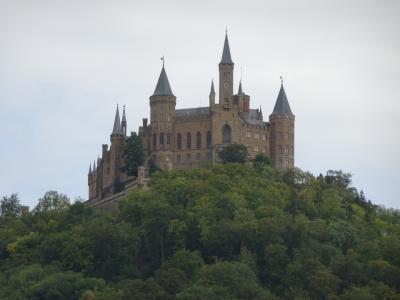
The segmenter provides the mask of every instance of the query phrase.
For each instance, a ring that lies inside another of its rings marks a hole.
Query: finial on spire
[[[241,67],[240,70],[241,70],[240,77],[240,81],[242,81],[242,79],[243,67]]]
[[[164,54],[161,58],[163,66],[164,67],[165,58]]]
[[[283,85],[283,76],[281,74],[280,78],[281,82],[281,85]]]

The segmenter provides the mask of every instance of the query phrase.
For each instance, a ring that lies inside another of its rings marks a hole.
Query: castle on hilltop
[[[217,99],[213,80],[209,96],[209,105],[204,107],[176,109],[177,97],[173,94],[163,62],[160,75],[153,94],[150,98],[150,123],[146,117],[138,131],[143,140],[144,150],[147,162],[151,160],[162,169],[195,168],[218,162],[218,151],[225,145],[233,143],[239,143],[247,146],[250,157],[254,158],[258,153],[265,153],[270,159],[275,168],[283,170],[294,166],[294,129],[295,117],[292,112],[282,83],[273,111],[269,116],[269,122],[264,121],[263,114],[261,108],[255,109],[250,108],[250,97],[244,91],[240,80],[238,90],[234,95],[234,63],[232,59],[227,35],[225,35],[222,57],[219,66],[218,94]],[[118,106],[110,139],[112,144],[109,150],[108,145],[102,145],[102,156],[90,167],[88,176],[89,194],[89,203],[111,196],[128,187],[135,179],[122,171],[123,163],[123,150],[125,141],[127,137],[127,122],[124,108],[121,121]]]

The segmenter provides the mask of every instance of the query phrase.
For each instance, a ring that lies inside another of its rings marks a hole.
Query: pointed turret
[[[215,92],[213,80],[212,80],[210,93],[210,97],[212,95],[215,95]]]
[[[281,87],[276,101],[272,115],[287,115],[294,116],[294,115],[291,110],[285,91],[284,86],[283,88],[283,83],[281,83]]]
[[[209,96],[209,105],[211,108],[214,104],[215,106],[215,92],[213,80],[212,80],[210,93]]]
[[[94,159],[93,170],[93,172],[96,172],[96,163]]]
[[[126,136],[127,126],[127,124],[125,112],[125,104],[123,107],[123,112],[121,124],[121,131],[124,136]]]
[[[240,80],[239,84],[238,95],[243,95],[242,86],[242,81]]]
[[[91,174],[92,170],[91,168],[91,164],[90,162],[89,172],[87,173]]]
[[[224,109],[228,110],[233,104],[233,88],[234,76],[233,72],[234,68],[234,64],[231,58],[230,50],[227,33],[226,31],[222,56],[221,60],[219,64],[219,104],[223,106]]]
[[[165,70],[164,63],[163,64],[162,69],[156,86],[153,96],[174,96],[171,89],[167,75]]]
[[[117,107],[115,117],[114,123],[113,130],[111,135],[118,135],[122,133],[121,130],[121,124],[120,120],[118,104]]]
[[[234,64],[231,58],[231,56],[229,44],[227,33],[228,32],[226,32],[224,44],[222,56],[220,64],[227,64],[232,65]]]

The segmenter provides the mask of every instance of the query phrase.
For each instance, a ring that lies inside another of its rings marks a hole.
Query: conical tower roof
[[[238,95],[242,95],[243,94],[242,87],[242,83],[240,79],[238,91]]]
[[[229,64],[233,65],[234,64],[231,58],[231,56],[229,44],[227,33],[226,32],[225,38],[223,52],[220,64]]]
[[[294,116],[294,115],[291,110],[285,91],[285,90],[282,82],[281,86],[274,108],[272,115],[287,115]]]
[[[174,96],[171,89],[167,75],[163,63],[163,66],[157,83],[153,96]]]
[[[114,123],[113,130],[111,135],[120,134],[121,134],[121,124],[120,120],[119,111],[118,104],[117,107],[115,117]]]
[[[215,92],[213,80],[212,81],[211,86],[210,95],[215,95]]]

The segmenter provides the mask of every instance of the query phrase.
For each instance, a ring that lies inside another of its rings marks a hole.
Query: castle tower
[[[241,79],[239,83],[238,94],[234,96],[234,104],[237,104],[240,112],[247,112],[249,111],[250,103],[250,96],[245,94],[242,89],[242,82]]]
[[[213,80],[212,80],[210,93],[209,96],[209,105],[211,109],[215,104],[215,97],[216,93],[215,92]]]
[[[271,160],[274,167],[280,170],[285,170],[294,167],[294,127],[295,117],[291,110],[282,81],[280,89],[272,114],[269,117],[271,128],[270,148],[271,156]]]
[[[114,193],[121,191],[120,182],[122,173],[121,168],[123,164],[123,149],[125,137],[124,136],[121,125],[118,104],[117,106],[114,123],[112,132],[110,136],[111,145],[110,150],[110,171],[108,181],[108,185],[111,186]]]
[[[219,104],[222,105],[225,109],[229,109],[232,105],[233,97],[233,76],[234,64],[231,58],[229,43],[227,34],[226,32],[223,51],[221,61],[219,64]]]
[[[172,169],[172,152],[174,144],[173,126],[173,122],[175,115],[176,97],[173,95],[165,69],[163,60],[162,69],[154,92],[150,99],[150,147],[151,158],[157,165],[163,169]]]

